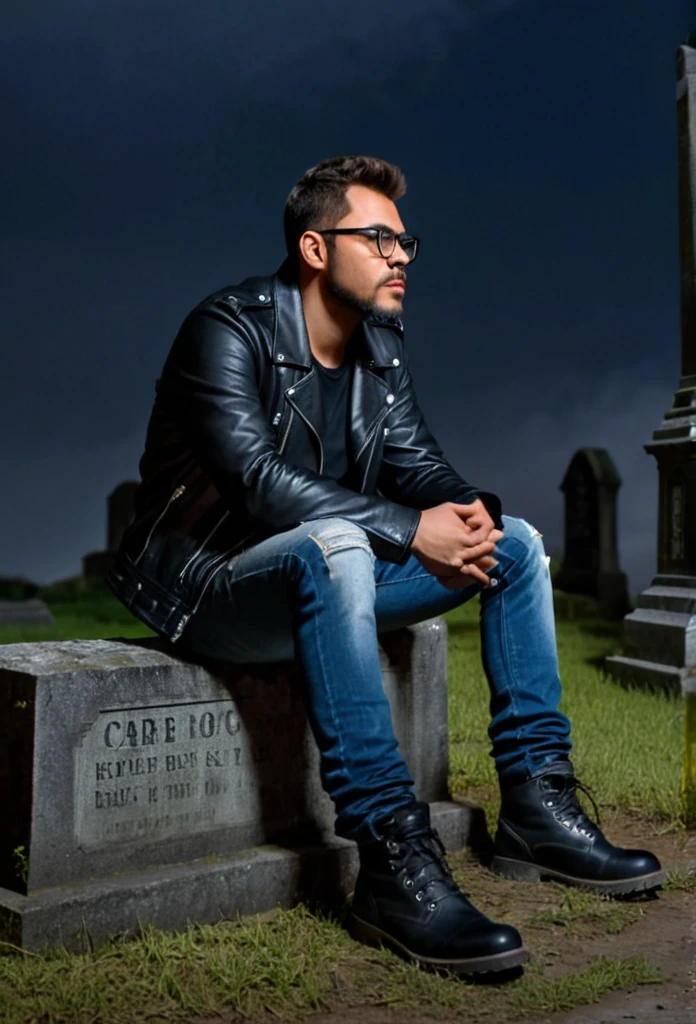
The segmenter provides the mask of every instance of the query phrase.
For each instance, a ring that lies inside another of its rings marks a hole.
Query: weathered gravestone
[[[681,293],[681,380],[670,409],[645,450],[656,457],[659,476],[657,573],[648,589],[639,594],[636,610],[624,619],[624,655],[606,659],[606,668],[616,679],[669,687],[681,692],[685,700],[686,742],[684,785],[687,819],[696,825],[696,48],[686,44],[677,50],[677,103]]]
[[[0,626],[51,626],[55,624],[55,620],[44,601],[38,598],[32,598],[23,600],[11,601],[0,601]]]
[[[625,614],[629,607],[626,575],[620,571],[618,558],[616,501],[621,479],[611,458],[605,449],[593,448],[581,448],[573,456],[560,487],[565,496],[565,549],[562,565],[553,582],[555,588],[567,592],[591,596],[599,601],[608,614],[620,617]]]
[[[45,602],[35,596],[39,589],[38,585],[23,577],[0,577],[0,626],[51,626],[56,623]]]
[[[172,929],[293,904],[301,898],[342,900],[350,892],[357,867],[356,847],[333,836],[333,805],[320,787],[317,752],[301,702],[299,668],[294,664],[266,666],[194,665],[171,655],[172,646],[158,638],[138,641],[74,641],[0,646],[0,937],[30,949],[60,942],[77,949],[87,941],[96,945],[148,922]],[[435,824],[449,848],[460,848],[469,832],[470,809],[447,802],[447,636],[444,621],[435,619],[381,637],[383,680],[392,708],[396,732],[421,798],[431,802]]]
[[[107,547],[106,551],[91,552],[83,557],[83,573],[85,577],[102,579],[119,547],[122,536],[130,522],[133,514],[133,501],[135,492],[139,484],[134,481],[126,481],[118,485],[107,498]]]

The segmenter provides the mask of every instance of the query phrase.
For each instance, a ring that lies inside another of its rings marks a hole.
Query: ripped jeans
[[[492,752],[500,778],[513,784],[570,752],[569,720],[557,710],[561,687],[558,671],[550,574],[540,534],[522,519],[503,516],[504,535],[493,552],[499,563],[488,572],[493,584],[485,590],[478,582],[457,591],[445,589],[412,555],[403,566],[375,558],[364,530],[340,517],[314,520],[264,540],[236,556],[217,575],[181,639],[180,647],[192,654],[247,664],[299,660],[305,679],[308,716],[320,751],[322,780],[336,807],[336,834],[350,839],[377,833],[373,823],[414,799],[412,778],[398,748],[384,691],[378,649],[378,634],[448,612],[481,592],[482,661],[489,684]]]

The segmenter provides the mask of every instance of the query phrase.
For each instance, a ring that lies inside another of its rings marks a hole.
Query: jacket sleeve
[[[376,495],[359,494],[307,468],[295,466],[276,453],[276,439],[267,422],[259,395],[257,353],[242,324],[214,308],[191,312],[180,329],[166,363],[158,391],[185,432],[195,456],[231,510],[239,506],[241,494],[248,515],[272,532],[280,532],[309,520],[336,516],[349,520],[365,530],[377,557],[403,564],[408,558],[410,545],[418,525],[421,513],[407,505]]]
[[[396,392],[397,398],[389,417],[390,428],[385,443],[383,459],[377,485],[382,495],[421,510],[447,502],[466,504],[480,498],[498,529],[502,529],[501,502],[495,494],[478,489],[464,480],[454,469],[445,457],[439,445],[429,430],[418,404],[412,379],[404,352],[402,376]]]

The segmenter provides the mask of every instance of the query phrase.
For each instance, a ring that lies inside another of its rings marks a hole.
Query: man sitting
[[[402,312],[408,270],[418,256],[419,240],[406,232],[395,203],[406,191],[401,170],[375,157],[338,157],[312,167],[292,189],[285,208],[287,260],[273,277],[252,277],[209,296],[185,318],[157,383],[132,522],[106,580],[135,615],[190,654],[246,663],[300,660],[309,718],[320,751],[322,782],[336,805],[336,832],[359,843],[360,863],[350,926],[356,939],[386,944],[414,960],[468,974],[506,969],[524,962],[528,955],[514,926],[493,922],[470,903],[451,877],[426,804],[419,802],[395,738],[378,655],[378,635],[449,611],[480,593],[483,663],[491,690],[489,731],[502,797],[492,870],[520,879],[549,878],[611,894],[653,889],[664,877],[652,853],[614,848],[578,805],[567,718],[557,710],[561,692],[556,651],[551,582],[540,533],[522,519],[503,516],[497,496],[474,487],[457,475],[433,437],[418,406],[403,341]]]

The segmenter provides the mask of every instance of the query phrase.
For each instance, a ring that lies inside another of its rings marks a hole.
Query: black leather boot
[[[648,851],[617,848],[608,842],[597,825],[585,814],[577,799],[577,788],[591,795],[576,779],[570,761],[559,761],[545,766],[543,770],[523,783],[502,788],[500,813],[494,848],[492,870],[509,878],[532,881],[553,880],[610,895],[626,894],[654,889],[664,881],[665,875],[657,858]]]
[[[432,969],[445,969],[465,975],[507,970],[525,962],[530,957],[517,930],[513,926],[495,923],[476,909],[459,889],[446,864],[444,848],[436,831],[431,827],[428,803],[417,802],[398,809],[385,821],[378,823],[381,838],[359,844],[360,866],[348,928],[354,939],[373,946],[385,945],[404,957]]]

